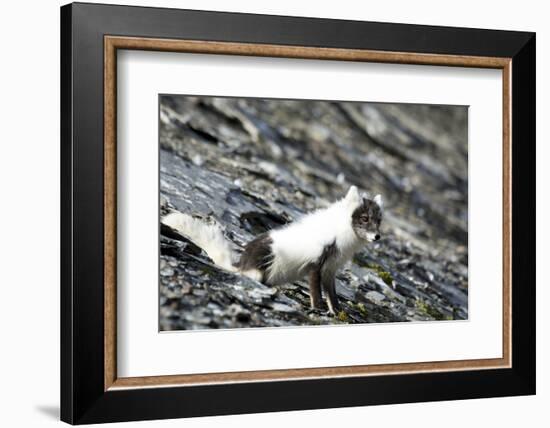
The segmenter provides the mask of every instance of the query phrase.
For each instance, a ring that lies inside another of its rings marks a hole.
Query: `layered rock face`
[[[379,193],[384,197],[385,207],[381,241],[367,244],[337,276],[337,291],[343,310],[334,317],[324,311],[310,311],[308,286],[305,280],[276,287],[270,287],[215,266],[202,250],[183,236],[166,227],[160,228],[160,329],[166,330],[262,327],[468,319],[468,114],[467,107],[314,101],[276,100],[175,96],[160,96],[160,210],[163,215],[173,210],[193,214],[220,223],[237,252],[257,234],[293,221],[304,214],[341,198],[352,183],[372,195]]]

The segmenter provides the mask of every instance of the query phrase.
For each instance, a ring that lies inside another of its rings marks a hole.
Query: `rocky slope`
[[[412,321],[466,319],[468,315],[467,190],[467,108],[443,106],[162,96],[160,110],[160,215],[173,210],[195,214],[221,223],[237,251],[255,235],[293,220],[302,214],[341,198],[352,183],[371,194],[381,193],[386,201],[381,240],[365,247],[337,277],[337,289],[343,309],[335,318],[323,311],[310,311],[307,282],[302,281],[273,288],[217,268],[196,245],[166,227],[161,227],[160,294],[160,329],[164,330]]]

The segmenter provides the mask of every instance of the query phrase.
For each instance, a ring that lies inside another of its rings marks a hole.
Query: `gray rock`
[[[383,294],[376,291],[370,291],[365,294],[365,296],[366,298],[374,303],[378,304],[385,300],[386,298],[387,297]]]

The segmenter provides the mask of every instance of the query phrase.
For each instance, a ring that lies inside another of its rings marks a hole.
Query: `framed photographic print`
[[[75,3],[61,8],[61,163],[62,167],[61,420],[75,424],[535,394],[535,35],[531,33]]]

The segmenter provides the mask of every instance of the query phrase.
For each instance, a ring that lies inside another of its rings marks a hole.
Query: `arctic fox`
[[[242,274],[270,286],[295,281],[309,275],[311,308],[321,309],[322,290],[326,296],[329,311],[334,314],[340,310],[335,289],[335,274],[365,243],[380,239],[379,229],[382,218],[383,206],[381,195],[376,195],[373,199],[360,195],[356,187],[352,185],[345,197],[326,208],[317,210],[287,225],[261,234],[247,244],[238,261],[235,254],[218,224],[208,224],[187,214],[172,212],[161,219],[162,223],[183,234],[204,250],[217,265],[225,269]]]

